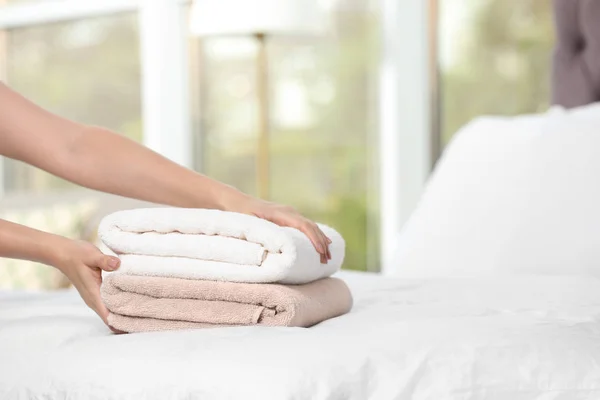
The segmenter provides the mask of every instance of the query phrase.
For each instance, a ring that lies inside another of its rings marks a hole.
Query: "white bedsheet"
[[[302,399],[521,400],[572,400],[600,398],[600,280],[574,277],[520,277],[499,279],[408,281],[354,273],[341,273],[355,294],[356,305],[352,313],[311,328],[226,328],[210,330],[150,333],[115,336],[111,334],[73,292],[35,295],[0,294],[0,400],[24,399],[181,400],[202,399]]]

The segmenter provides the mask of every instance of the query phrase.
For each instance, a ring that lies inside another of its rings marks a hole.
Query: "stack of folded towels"
[[[125,332],[132,332],[248,325],[308,327],[323,321],[349,312],[352,306],[352,296],[344,281],[329,277],[339,270],[344,258],[345,244],[340,234],[328,226],[319,226],[332,241],[330,245],[331,260],[321,265],[320,257],[307,237],[297,229],[278,226],[268,221],[244,214],[203,209],[151,208],[116,212],[104,218],[99,227],[99,237],[105,246],[120,257],[121,265],[118,271],[105,275],[101,291],[103,300],[110,312],[109,323],[112,327]]]

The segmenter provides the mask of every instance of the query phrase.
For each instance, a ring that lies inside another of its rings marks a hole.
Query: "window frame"
[[[432,86],[434,82],[431,72],[430,43],[432,16],[434,2],[419,0],[381,0],[382,23],[381,30],[382,50],[380,66],[379,99],[379,171],[380,249],[381,271],[383,275],[393,275],[400,267],[394,261],[394,253],[401,230],[415,208],[432,167],[435,142],[432,138],[433,117]]]
[[[101,2],[92,1],[60,0],[45,2],[32,1],[25,3],[5,3],[0,6],[0,30],[7,30],[45,24],[83,19],[109,15],[117,13],[135,11],[139,9],[141,1],[137,0],[104,0]]]

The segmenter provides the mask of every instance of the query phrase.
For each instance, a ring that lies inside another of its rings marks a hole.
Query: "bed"
[[[325,322],[313,328],[237,328],[112,336],[72,290],[51,294],[2,294],[0,313],[0,398],[5,399],[279,399],[513,399],[596,399],[600,397],[600,282],[581,278],[536,277],[515,279],[413,280],[386,278],[370,274],[345,272],[340,275],[351,286],[357,304],[351,314]]]
[[[464,239],[443,248],[446,259],[458,253],[456,265],[489,261],[490,270],[478,276],[460,276],[460,267],[452,274],[437,273],[427,277],[389,276],[344,271],[337,275],[348,283],[356,300],[352,312],[309,329],[246,327],[123,335],[112,335],[72,290],[49,293],[0,292],[0,399],[101,399],[106,400],[261,399],[334,400],[390,399],[409,400],[576,400],[600,399],[600,274],[594,272],[600,256],[593,238],[600,237],[600,213],[595,211],[600,191],[589,188],[590,196],[581,197],[585,182],[557,172],[561,185],[572,185],[577,196],[546,204],[537,192],[528,193],[527,198],[541,200],[528,209],[512,198],[481,198],[464,212],[484,212],[481,205],[504,201],[518,215],[518,232],[507,221],[511,215],[496,216],[494,230],[513,233],[512,242],[484,243],[486,232],[455,229],[456,235],[470,235],[477,251],[456,253]],[[600,2],[595,0],[555,0],[558,38],[554,57],[553,104],[574,108],[600,101],[600,31],[594,22],[600,20]],[[409,266],[411,260],[420,260],[411,251],[421,248],[419,257],[429,257],[430,251],[421,251],[442,236],[438,231],[423,228],[432,214],[425,211],[434,202],[423,202],[407,232],[397,261]],[[548,226],[540,223],[545,212],[554,215],[570,201],[568,221],[578,222],[562,237],[547,234]],[[514,251],[499,252],[511,246],[530,258],[530,266],[549,269],[543,273],[496,273],[499,266],[514,265]],[[568,154],[596,163],[599,135],[586,135],[589,144]],[[600,170],[573,161],[572,171],[582,175]],[[534,117],[519,122],[523,127],[540,122]],[[429,188],[425,196],[436,197],[436,188]],[[443,216],[453,216],[452,210],[443,209]],[[453,222],[449,217],[443,221],[447,227]],[[428,263],[441,267],[434,257]],[[534,135],[528,145],[541,139]],[[514,179],[524,179],[517,170]]]

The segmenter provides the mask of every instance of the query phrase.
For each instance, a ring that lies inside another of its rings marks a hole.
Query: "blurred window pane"
[[[142,140],[140,74],[137,19],[135,14],[123,14],[112,16],[16,29],[3,33],[6,57],[5,74],[9,86],[41,106],[64,117],[88,124],[106,127],[122,133],[138,141]],[[16,161],[6,160],[4,165],[5,191],[35,191],[68,187],[69,183]]]
[[[552,19],[552,2],[544,0],[438,0],[439,4],[439,22],[442,118],[441,123],[442,142],[446,143],[457,129],[473,118],[483,114],[511,115],[543,111],[548,107],[550,98],[550,83],[551,55],[554,38]]]
[[[347,241],[345,269],[378,269],[377,161],[377,113],[375,101],[377,94],[379,13],[375,2],[364,0],[329,0],[331,21],[335,32],[332,37],[321,39],[272,37],[268,40],[270,123],[270,186],[271,200],[292,205],[309,217],[337,228]],[[195,124],[201,140],[197,147],[197,168],[212,177],[224,181],[252,194],[256,194],[256,167],[258,124],[258,109],[256,85],[257,45],[252,37],[196,39],[192,46],[192,80],[196,95],[192,109]]]

